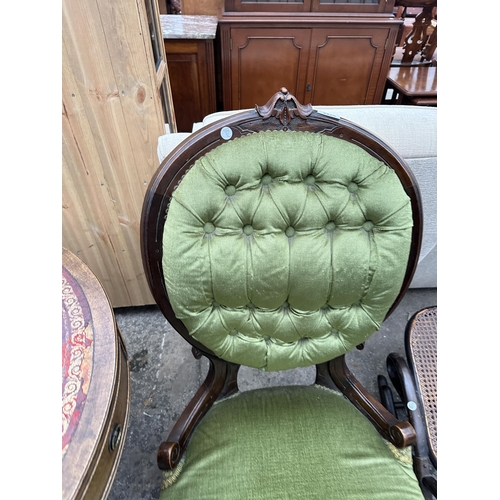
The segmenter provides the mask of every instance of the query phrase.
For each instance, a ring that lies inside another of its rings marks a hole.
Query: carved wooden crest
[[[283,87],[280,92],[275,93],[265,105],[261,106],[256,106],[256,110],[263,119],[267,119],[273,116],[277,118],[285,128],[296,115],[305,120],[312,113],[313,109],[311,104],[303,105],[296,99],[296,97],[289,93],[287,89]]]

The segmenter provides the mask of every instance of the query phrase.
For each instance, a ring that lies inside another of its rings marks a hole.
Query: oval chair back
[[[280,370],[316,364],[318,384],[339,388],[374,424],[381,434],[400,446],[410,444],[414,438],[411,426],[394,418],[365,393],[345,365],[344,354],[369,338],[403,298],[416,269],[422,236],[422,210],[418,186],[412,172],[398,153],[370,132],[342,118],[318,113],[282,89],[265,106],[235,114],[205,127],[190,136],[165,158],[152,180],[144,202],[141,225],[141,241],[144,267],[154,299],[171,325],[193,346],[195,354],[208,356],[212,364],[207,380],[166,443],[161,444],[158,459],[161,468],[173,468],[179,459],[191,433],[212,402],[237,391],[236,375],[240,364],[267,370]]]

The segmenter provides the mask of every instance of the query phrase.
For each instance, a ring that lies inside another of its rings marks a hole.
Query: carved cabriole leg
[[[361,385],[347,367],[344,355],[329,361],[328,365],[329,373],[334,383],[341,391],[372,423],[380,434],[397,447],[405,447],[414,444],[416,440],[416,434],[414,429],[410,423],[406,421],[400,421],[393,415]]]
[[[183,412],[175,424],[166,441],[161,443],[157,453],[157,462],[160,470],[171,470],[176,466],[186,449],[189,439],[197,425],[216,400],[226,397],[238,391],[237,380],[237,374],[240,366],[235,364],[224,361],[214,356],[204,355],[209,359],[210,363],[209,371],[205,380]],[[193,353],[198,360],[203,354],[194,348]]]

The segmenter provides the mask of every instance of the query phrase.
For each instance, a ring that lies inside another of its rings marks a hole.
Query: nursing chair
[[[286,499],[411,500],[424,498],[412,467],[411,448],[417,436],[410,423],[398,419],[362,387],[346,364],[344,355],[368,339],[397,305],[407,289],[416,268],[422,235],[422,214],[419,190],[413,175],[397,153],[371,133],[342,118],[324,115],[301,103],[283,87],[263,106],[231,115],[192,134],[165,158],[149,185],[142,212],[141,241],[144,267],[154,299],[172,327],[192,345],[194,356],[208,358],[210,367],[206,379],[158,449],[158,466],[164,471],[161,499]],[[274,387],[245,391],[238,390],[237,376],[240,365],[271,371],[316,365],[316,379],[314,385]]]

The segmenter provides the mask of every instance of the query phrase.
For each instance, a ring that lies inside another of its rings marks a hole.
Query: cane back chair
[[[192,134],[163,161],[148,188],[142,212],[141,239],[144,266],[153,297],[171,325],[192,345],[195,357],[207,356],[210,367],[205,381],[158,449],[158,466],[164,471],[161,499],[287,499],[410,500],[423,498],[411,464],[411,446],[417,437],[411,423],[397,419],[361,386],[346,364],[344,354],[364,342],[396,307],[409,285],[418,261],[422,230],[422,215],[419,191],[414,176],[397,153],[372,134],[347,120],[314,112],[311,105],[302,105],[284,87],[262,106],[224,118]],[[316,380],[312,386],[275,387],[239,392],[236,376],[241,365],[272,371],[316,365]]]
[[[418,310],[408,321],[405,332],[405,357],[393,352],[388,355],[386,361],[387,372],[400,400],[395,400],[394,393],[384,375],[378,375],[378,383],[380,399],[384,406],[394,415],[400,415],[409,421],[416,431],[417,439],[412,448],[414,469],[426,499],[434,500],[437,496],[437,305]]]

